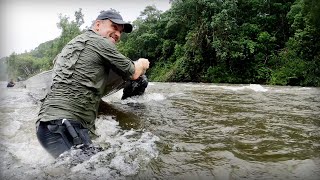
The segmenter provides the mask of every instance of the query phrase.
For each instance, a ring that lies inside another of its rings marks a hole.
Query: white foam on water
[[[145,166],[154,158],[158,157],[158,151],[155,143],[160,139],[149,132],[145,132],[142,130],[124,130],[120,127],[118,122],[111,118],[111,116],[103,116],[99,118],[96,123],[97,131],[95,133],[101,137],[93,139],[94,144],[101,145],[104,149],[100,152],[89,157],[79,160],[77,156],[79,149],[70,151],[70,156],[60,160],[56,160],[41,146],[36,137],[35,126],[39,105],[35,103],[34,99],[29,95],[30,91],[23,89],[16,89],[3,89],[0,96],[1,101],[0,104],[1,111],[0,115],[4,118],[1,123],[0,133],[4,138],[0,139],[3,160],[3,164],[0,171],[7,170],[1,177],[8,178],[12,177],[16,179],[33,179],[38,178],[43,179],[63,179],[67,178],[74,179],[125,179],[125,176],[135,175],[141,168]],[[127,102],[141,102],[156,101],[164,99],[163,95],[155,93],[129,99]],[[122,91],[118,91],[112,95],[110,99],[117,102],[121,101]]]
[[[250,84],[249,87],[246,88],[251,89],[257,92],[264,92],[269,91],[267,89],[262,86],[258,84]]]
[[[73,179],[125,179],[126,176],[135,175],[142,168],[146,166],[150,161],[158,156],[158,150],[155,143],[160,140],[158,137],[149,132],[145,132],[142,130],[122,130],[118,122],[111,118],[111,116],[100,116],[96,122],[96,129],[95,133],[100,137],[93,139],[93,143],[101,145],[103,150],[82,161],[72,156],[79,153],[79,149],[70,151],[69,155],[59,161],[59,160],[52,164],[44,168],[44,172],[50,175],[51,178],[62,178],[67,177]],[[64,168],[63,172],[61,172],[61,168]]]
[[[310,87],[302,87],[298,89],[305,90],[309,90],[313,88]]]
[[[0,107],[12,108],[13,109],[19,108],[30,107],[30,106],[33,102],[30,96],[28,95],[29,91],[25,89],[19,89],[13,88],[11,89],[1,89],[0,98]],[[16,95],[19,94],[19,96]]]
[[[28,96],[29,91],[25,89],[17,88],[10,88],[2,89],[0,106],[1,110],[0,115],[2,119],[1,122],[0,133],[2,137],[0,142],[3,147],[4,152],[2,153],[7,156],[1,160],[5,163],[10,163],[12,157],[18,159],[21,164],[26,164],[26,168],[30,166],[29,168],[38,166],[40,164],[46,164],[53,159],[41,146],[37,140],[35,133],[35,121],[37,116],[38,108],[34,103],[29,95]]]
[[[15,120],[12,120],[12,122],[4,121],[1,123],[0,132],[2,136],[5,135],[3,136],[11,137],[15,135],[16,135],[17,132],[20,128],[21,123]]]
[[[146,91],[143,95],[139,96],[136,96],[130,97],[124,100],[121,100],[122,95],[122,91],[119,91],[109,96],[104,97],[103,100],[106,102],[119,102],[122,104],[139,103],[146,103],[152,101],[162,101],[166,99],[166,98],[163,94],[159,93],[150,93]]]
[[[110,153],[110,149],[114,157],[111,160],[109,165],[111,169],[115,169],[122,175],[126,176],[135,174],[140,169],[141,165],[145,165],[152,159],[158,157],[158,151],[155,142],[159,141],[158,137],[149,132],[139,131],[131,129],[132,130],[122,130],[116,121],[107,116],[105,116],[98,119],[96,123],[97,128],[96,132],[100,137],[96,139],[96,142],[100,144],[110,144],[107,153],[108,154]]]
[[[34,139],[29,141],[24,142],[8,143],[4,143],[8,149],[7,151],[14,155],[15,157],[19,159],[20,163],[29,165],[31,167],[36,167],[40,165],[46,165],[49,163],[54,161],[54,158],[47,153],[41,146],[37,141],[38,140]]]
[[[113,119],[109,116],[101,116],[96,122],[96,134],[100,136],[95,140],[98,144],[103,144],[105,143],[110,145],[110,148],[117,149],[117,153],[132,151],[132,150],[137,148],[144,151],[149,153],[153,156],[157,154],[157,150],[155,144],[159,139],[158,137],[149,132],[145,132],[142,130],[133,130],[135,129],[128,130],[124,130],[120,127],[118,122]]]
[[[154,86],[156,84],[153,82],[148,82],[148,86]]]
[[[273,90],[273,92],[282,93],[292,93],[307,94],[318,93],[317,88],[318,87],[307,87],[291,86],[273,86],[269,88]]]
[[[229,86],[219,86],[225,89],[234,90],[232,91],[248,90],[252,90],[256,92],[265,92],[269,90],[267,89],[262,86],[258,84],[252,84],[248,85],[239,87]]]
[[[121,104],[138,103],[146,103],[152,101],[162,101],[166,99],[166,98],[163,94],[157,93],[146,93],[146,94],[139,96],[134,96],[121,101]]]
[[[175,170],[177,163],[167,162],[157,161],[162,164],[150,167],[151,161],[157,158],[161,149],[157,147],[158,137],[143,129],[133,129],[127,130],[120,127],[118,122],[111,116],[103,115],[98,118],[96,124],[98,138],[93,139],[94,144],[102,145],[103,150],[85,159],[78,159],[77,154],[79,149],[74,150],[65,159],[55,160],[42,148],[36,137],[34,124],[38,111],[38,105],[35,105],[23,89],[0,89],[7,91],[7,96],[0,96],[0,110],[1,122],[0,157],[2,158],[0,179],[125,179],[138,173],[147,167],[153,173],[159,173],[160,178],[164,179],[174,173],[184,173],[191,169],[202,174],[201,166],[184,161],[186,156],[196,163],[198,159],[200,153],[193,157],[189,156],[183,152],[177,152],[176,162],[190,163]],[[282,161],[271,163],[260,161],[242,160],[229,151],[225,144],[219,142],[208,146],[218,150],[206,153],[205,156],[217,160],[213,165],[215,177],[219,179],[237,178],[237,173],[243,174],[249,172],[248,179],[258,179],[265,176],[269,179],[276,178],[315,179],[319,177],[319,159],[301,160]],[[122,91],[113,94],[113,98],[106,98],[117,105],[123,103],[144,103],[154,109],[168,101],[160,102],[177,95],[182,96],[179,102],[185,102],[184,96],[188,96],[200,90],[216,90],[225,93],[225,89],[239,91],[254,94],[261,95],[255,91],[272,93],[280,88],[275,87],[256,85],[215,85],[208,87],[202,84],[190,89],[169,84],[161,84],[161,87],[153,88],[152,84],[143,96],[131,98],[121,101]],[[151,128],[164,139],[167,134],[169,136],[166,142],[181,143],[179,137],[183,137],[186,128],[183,124],[166,119],[162,120],[160,115],[157,120],[166,123],[159,124],[158,128]],[[241,131],[237,127],[232,125],[213,130],[209,129],[205,132],[218,134],[218,138],[222,137],[229,139],[229,134],[234,134],[236,138],[242,139],[240,143],[253,143],[252,149],[258,151],[261,147],[254,145],[256,138],[248,139],[251,135]],[[302,124],[300,128],[299,123],[293,126],[302,131],[298,138],[302,138],[311,143],[310,148],[319,148],[319,143],[311,141],[318,135],[310,135],[306,133],[317,133],[317,126],[311,123],[309,128]],[[314,88],[303,88],[281,87],[282,90],[298,91],[306,94],[319,92],[318,90],[313,92]],[[312,114],[317,115],[318,96],[311,96],[315,100],[305,101],[310,109],[316,111]],[[274,125],[282,129],[288,124],[281,125],[278,121],[282,122],[283,114],[281,113],[275,124],[270,122],[268,128]],[[198,151],[204,149],[202,144],[188,147],[186,142],[182,147]],[[179,112],[181,106],[177,106],[173,114],[173,120],[186,114]],[[259,121],[262,116],[254,117],[245,114],[240,114],[240,118],[253,118]],[[173,125],[181,127],[181,133],[177,133]],[[300,139],[294,138],[284,141],[290,143]],[[162,154],[164,158],[172,158],[171,155]],[[168,170],[169,174],[160,174]],[[167,113],[165,105],[163,113]],[[295,103],[296,99],[289,101]],[[179,138],[169,139],[175,136]],[[162,135],[164,129],[166,134]],[[174,149],[180,146],[173,146]],[[155,111],[150,113],[159,113]]]

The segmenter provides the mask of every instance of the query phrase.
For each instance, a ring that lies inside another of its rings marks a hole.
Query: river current
[[[185,83],[164,83],[150,82],[146,92],[143,96],[121,100],[122,90],[102,99],[110,105],[102,111],[96,121],[96,133],[99,137],[92,139],[94,143],[103,147],[103,151],[97,153],[88,158],[78,158],[76,149],[69,152],[69,156],[55,160],[44,150],[38,142],[35,133],[35,123],[39,107],[39,100],[44,94],[43,89],[34,89],[19,87],[7,88],[6,83],[2,81],[0,89],[0,126],[1,170],[0,179],[132,179],[266,179],[280,179],[289,180],[293,179],[320,180],[320,88],[302,87],[248,85]]]

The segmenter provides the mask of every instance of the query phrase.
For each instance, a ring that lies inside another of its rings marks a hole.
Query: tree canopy
[[[320,1],[312,0],[223,0],[171,0],[171,8],[163,13],[154,6],[147,6],[133,23],[134,29],[132,33],[123,35],[121,42],[117,45],[120,52],[134,60],[140,57],[148,58],[151,62],[148,74],[150,81],[230,83],[252,83],[282,85],[320,86],[320,20]],[[82,32],[79,28],[83,21],[83,15],[80,8],[75,14],[77,21],[69,21],[68,17],[60,16],[58,27],[62,29],[60,37],[42,44],[30,53],[14,54],[7,58],[13,74],[26,77],[52,67],[52,60],[68,41]]]
[[[47,70],[51,69],[53,65],[53,60],[55,57],[70,40],[81,33],[80,26],[84,23],[83,16],[81,8],[77,11],[75,11],[75,21],[70,21],[68,17],[60,14],[59,17],[60,21],[57,24],[57,28],[61,29],[62,31],[60,36],[53,40],[45,42],[41,44],[33,50],[20,54],[13,53],[8,57],[6,59],[7,69],[8,75],[10,79],[17,79],[18,76],[24,79],[41,72]]]

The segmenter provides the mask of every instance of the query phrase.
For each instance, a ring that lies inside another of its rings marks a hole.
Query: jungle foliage
[[[125,55],[134,60],[140,57],[148,58],[151,63],[148,76],[151,81],[192,82],[235,83],[251,83],[281,85],[320,86],[320,1],[316,0],[213,0],[171,0],[171,9],[161,13],[155,6],[147,6],[133,23],[135,29],[132,33],[123,35],[121,41],[118,45],[118,49]],[[63,29],[61,36],[54,40],[42,44],[31,52],[18,55],[13,54],[9,57],[9,61],[22,63],[19,73],[25,77],[43,70],[51,68],[53,58],[69,40],[81,32],[78,20],[69,22],[67,17],[60,17],[59,27]],[[26,68],[31,64],[33,68]],[[10,65],[12,69],[19,70]]]
[[[53,60],[55,57],[70,40],[81,33],[83,31],[79,28],[84,22],[82,11],[81,7],[79,10],[75,12],[75,20],[70,21],[68,17],[60,14],[59,17],[60,21],[57,23],[57,27],[61,30],[61,35],[55,39],[50,41],[45,42],[41,44],[33,50],[20,54],[13,53],[8,57],[6,57],[6,61],[8,74],[8,78],[13,79],[17,79],[17,77],[24,79],[41,72],[47,70],[51,69],[53,65]]]

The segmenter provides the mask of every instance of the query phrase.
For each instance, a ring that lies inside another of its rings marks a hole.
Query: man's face
[[[123,25],[116,24],[111,21],[107,19],[108,20],[98,20],[96,23],[95,28],[96,32],[102,36],[111,40],[114,44],[120,40],[121,34],[123,31]]]

